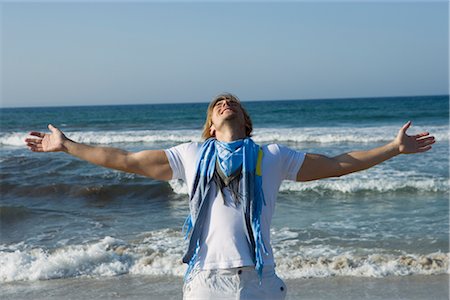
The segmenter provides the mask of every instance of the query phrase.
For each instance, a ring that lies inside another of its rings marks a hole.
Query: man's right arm
[[[109,147],[98,147],[77,143],[69,139],[64,142],[65,151],[64,152],[97,165],[126,172],[137,174],[160,180],[170,180],[172,177],[172,172],[166,155],[163,150],[147,150],[134,153],[125,151],[121,149]]]
[[[138,174],[159,180],[170,180],[172,177],[172,170],[164,150],[147,150],[134,153],[125,151],[117,148],[107,147],[97,147],[75,142],[67,138],[60,130],[49,124],[49,129],[51,130],[51,134],[36,132],[32,132],[29,134],[38,138],[30,138],[26,139],[27,145],[33,152],[64,152],[94,164],[101,166],[126,172]]]

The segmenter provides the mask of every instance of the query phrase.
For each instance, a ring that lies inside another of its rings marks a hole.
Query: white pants
[[[228,269],[205,270],[193,271],[193,278],[184,284],[183,291],[183,300],[216,299],[229,299],[237,300],[242,299],[251,300],[255,299],[280,300],[285,299],[287,289],[283,281],[276,275],[273,267],[268,266],[264,268],[261,284],[257,273],[254,267],[244,267]]]

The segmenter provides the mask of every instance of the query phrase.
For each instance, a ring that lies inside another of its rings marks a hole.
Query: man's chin
[[[222,116],[224,120],[232,120],[237,118],[239,116],[234,112],[230,112],[228,113],[224,113]]]

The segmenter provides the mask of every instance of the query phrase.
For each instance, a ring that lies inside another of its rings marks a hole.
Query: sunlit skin
[[[228,99],[224,99],[217,102],[214,107],[212,113],[212,125],[210,129],[211,135],[216,137],[217,140],[225,142],[230,142],[236,140],[246,138],[244,113],[243,112],[240,103],[234,100]]]

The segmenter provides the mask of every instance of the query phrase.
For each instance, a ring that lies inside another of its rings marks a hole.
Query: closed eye
[[[229,99],[227,100],[226,100],[229,104],[230,106],[234,106],[239,104],[238,101],[233,100]],[[222,106],[224,104],[225,100],[220,100],[215,103],[214,107]]]

